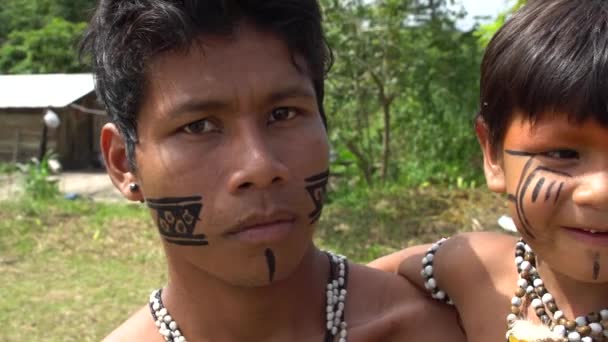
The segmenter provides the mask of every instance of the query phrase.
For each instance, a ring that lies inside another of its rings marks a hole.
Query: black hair
[[[294,65],[296,55],[304,59],[316,93],[320,113],[325,124],[326,120],[323,106],[324,90],[324,80],[333,60],[331,51],[325,39],[321,24],[321,11],[317,0],[100,0],[83,40],[81,53],[90,55],[98,94],[110,117],[126,140],[126,146],[130,167],[135,170],[134,152],[137,141],[137,116],[146,78],[146,64],[154,57],[165,52],[190,48],[198,40],[208,35],[230,36],[243,20],[252,23],[256,28],[277,34],[288,46]]]
[[[573,123],[581,123],[589,119],[596,119],[600,124],[608,126],[608,0],[529,0],[528,4],[516,12],[494,36],[487,47],[481,67],[480,94],[480,116],[488,129],[490,142],[496,151],[501,148],[508,122],[517,110],[533,122],[537,121],[541,116],[566,114]]]

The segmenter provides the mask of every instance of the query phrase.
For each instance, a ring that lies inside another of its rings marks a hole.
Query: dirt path
[[[124,201],[122,195],[115,189],[108,176],[104,171],[99,172],[65,172],[59,175],[59,185],[60,191],[64,194],[74,194],[82,198],[89,198],[100,201]],[[0,200],[4,200],[13,198],[21,193],[22,176],[19,174],[14,174],[10,175],[0,175]]]

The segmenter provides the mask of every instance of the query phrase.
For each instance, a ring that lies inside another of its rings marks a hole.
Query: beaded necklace
[[[536,314],[542,323],[551,328],[553,332],[565,338],[570,342],[597,342],[608,341],[608,309],[602,310],[598,313],[591,313],[586,316],[580,316],[573,320],[567,319],[561,310],[559,310],[552,295],[546,289],[536,267],[536,257],[531,247],[522,240],[516,243],[515,261],[519,275],[518,288],[511,302],[511,313],[506,317],[509,328],[517,319],[522,319],[523,313],[521,307],[525,298],[534,309]]]
[[[326,291],[326,308],[325,312],[326,332],[323,342],[333,342],[338,335],[340,342],[347,342],[347,324],[345,318],[345,308],[347,292],[348,270],[348,264],[346,258],[340,255],[336,255],[330,252],[325,252],[329,260],[330,265],[330,269]],[[161,299],[162,289],[159,289],[152,292],[149,301],[149,306],[151,314],[160,333],[167,342],[188,342],[182,334],[176,322],[168,312]]]

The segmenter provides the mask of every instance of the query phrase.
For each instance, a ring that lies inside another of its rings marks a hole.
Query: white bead
[[[607,338],[608,338],[608,329],[605,329],[603,332],[603,336]]]
[[[343,302],[339,302],[338,305],[338,310],[342,310],[343,312],[344,308],[344,304]]]
[[[587,321],[586,317],[582,316],[580,316],[576,318],[575,321],[578,327],[579,326],[583,326],[587,325]]]
[[[526,279],[520,278],[517,283],[518,287],[525,289],[528,287],[528,281]]]
[[[559,320],[559,319],[564,317],[563,311],[559,310],[555,312],[553,316],[555,321]]]
[[[586,336],[582,338],[581,341],[582,342],[593,342],[593,339],[591,337],[587,336]]]
[[[341,330],[340,335],[342,338],[346,338],[347,336],[347,330]]]
[[[346,276],[345,275],[345,271],[344,270],[340,270],[339,272],[339,276],[342,277]]]
[[[561,325],[557,325],[553,328],[553,332],[561,336],[566,336],[567,331],[565,327],[566,326]]]
[[[519,256],[515,258],[515,262],[517,266],[518,264],[518,266],[524,261],[523,257]]]
[[[577,332],[572,332],[568,334],[568,338],[569,342],[581,342],[581,337],[579,333]]]
[[[600,311],[600,315],[602,320],[608,320],[608,309],[605,309]]]
[[[507,316],[507,322],[510,324],[514,323],[517,319],[517,316],[514,314],[512,313]]]
[[[549,293],[545,293],[542,297],[542,302],[546,304],[553,301],[553,296]]]
[[[347,292],[347,290],[346,289],[342,289],[340,292],[341,295],[346,296]]]
[[[333,327],[331,333],[333,334],[331,335],[336,335],[338,331],[338,328],[337,327]]]
[[[531,253],[529,252],[533,252],[532,251],[531,247],[527,244],[523,244],[525,245],[523,246],[526,252]]]
[[[333,284],[329,283],[328,285],[327,283],[327,290],[332,290],[333,288]]]
[[[338,282],[340,286],[343,286],[344,284],[344,278],[339,278]]]
[[[336,334],[337,332],[337,330],[339,325],[341,321],[341,319],[337,317],[335,318],[334,319],[334,327],[336,330]]]
[[[341,318],[343,314],[343,311],[341,310],[337,310],[336,312],[336,316],[337,318]]]
[[[430,265],[429,265],[425,267],[424,270],[427,276],[432,276],[433,272],[433,267]]]
[[[429,278],[427,282],[425,283],[429,285],[428,286],[427,289],[431,290],[436,288],[437,286],[436,280],[433,278]]]
[[[177,328],[177,323],[175,321],[171,321],[169,324],[169,328],[172,330],[176,330]]]
[[[348,341],[344,338],[341,338],[340,337],[339,342],[345,342]]]
[[[184,336],[180,336],[176,339],[179,340],[175,342],[186,342],[186,340]]]
[[[344,295],[340,295],[338,298],[340,302],[341,300],[341,302],[345,301],[345,296]]]
[[[440,300],[444,300],[446,297],[446,295],[444,291],[437,291],[439,292],[435,293],[435,298]]]
[[[434,254],[430,254],[430,253],[426,255],[426,258],[428,262],[433,262],[434,258]]]
[[[427,276],[426,273],[424,269],[423,268],[420,272],[420,275],[424,278],[428,277]]]
[[[176,329],[173,333],[174,336],[177,337],[181,336],[182,335],[180,330],[178,329]]]
[[[522,299],[520,297],[514,296],[511,301],[511,304],[515,306],[521,306],[522,302]]]
[[[543,306],[543,304],[541,300],[537,298],[536,298],[532,300],[531,305],[535,310],[537,308]]]
[[[333,320],[331,321],[327,321],[327,322],[326,326],[328,330],[331,330],[333,326]]]
[[[170,331],[167,329],[163,329],[159,330],[159,333],[164,336],[166,337],[170,336]]]
[[[539,287],[544,285],[544,283],[542,279],[538,278],[537,278],[535,279],[534,279],[533,283],[534,287]]]
[[[340,327],[342,330],[346,330],[348,325],[345,321],[340,323]]]
[[[332,297],[333,303],[337,303],[339,301],[339,297],[335,295]]]
[[[338,281],[337,280],[333,280],[332,283],[332,284],[334,288],[338,287]]]
[[[429,263],[428,259],[425,257],[423,257],[422,261],[422,265],[425,266]]]
[[[160,308],[160,304],[158,302],[154,302],[152,306],[152,307],[154,311],[158,311]]]
[[[327,321],[332,320],[333,320],[335,314],[333,312],[329,312],[328,314],[327,312]]]
[[[594,323],[590,323],[589,326],[591,329],[593,333],[597,334],[601,334],[603,330],[603,326],[599,323],[595,322]]]
[[[433,244],[430,248],[430,251],[435,252],[437,251],[440,246],[438,243]]]
[[[170,323],[172,321],[172,317],[169,315],[167,315],[163,317],[163,321],[166,323]]]
[[[532,286],[528,286],[526,289],[526,293],[529,294],[533,293],[534,291],[534,287]]]
[[[326,297],[329,298],[333,296],[333,291],[329,290],[326,292]]]
[[[165,308],[161,308],[163,309],[160,309],[158,314],[156,315],[159,316],[165,316],[167,313],[167,309]]]
[[[333,312],[333,306],[329,305],[326,307],[326,312]]]

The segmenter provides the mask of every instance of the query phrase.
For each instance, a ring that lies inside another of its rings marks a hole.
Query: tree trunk
[[[384,124],[383,139],[383,143],[382,162],[381,171],[382,183],[386,182],[388,175],[390,156],[391,151],[390,147],[391,135],[391,115],[390,111],[391,101],[388,99],[383,99],[382,108],[383,106],[383,120]]]

